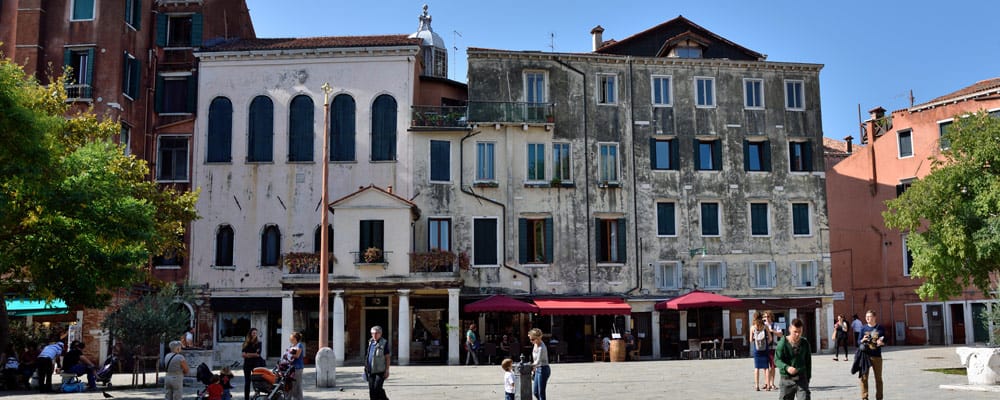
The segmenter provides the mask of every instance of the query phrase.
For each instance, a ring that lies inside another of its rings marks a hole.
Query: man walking
[[[368,383],[369,389],[369,395],[371,400],[389,400],[383,388],[384,381],[389,377],[389,371],[391,355],[390,343],[386,339],[382,337],[382,327],[377,325],[372,327],[370,331],[371,339],[368,344],[365,368],[365,377]]]
[[[865,325],[859,318],[857,314],[853,314],[853,320],[851,326],[853,332],[854,338],[853,342],[854,342],[856,346],[859,341],[861,331]]]
[[[882,377],[883,363],[881,350],[884,345],[884,340],[886,333],[885,329],[881,325],[877,324],[877,314],[872,310],[866,311],[866,320],[867,324],[861,329],[859,343],[858,341],[859,351],[865,352],[870,359],[870,367],[875,378],[876,400],[883,400],[883,381]],[[863,370],[860,375],[861,389],[861,396],[863,400],[869,400],[868,372]]]
[[[781,376],[779,392],[779,399],[786,400],[796,399],[801,400],[809,400],[811,396],[809,386],[811,375],[811,348],[808,340],[802,337],[803,329],[803,322],[799,319],[793,319],[788,329],[789,334],[781,339],[777,345],[775,355],[775,364]]]
[[[479,349],[479,341],[476,332],[476,323],[472,323],[466,333],[465,348],[467,352],[467,355],[465,364],[468,365],[470,361],[474,361],[475,365],[479,365],[478,357],[477,353]]]

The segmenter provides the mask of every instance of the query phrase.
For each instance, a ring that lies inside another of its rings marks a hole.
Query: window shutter
[[[694,170],[700,170],[701,165],[700,161],[700,143],[698,139],[693,139],[693,150]]]
[[[359,252],[363,253],[366,249],[372,245],[371,240],[372,230],[370,225],[370,221],[360,221],[360,225],[359,246]]]
[[[141,30],[141,23],[142,15],[141,7],[142,1],[137,0],[132,2],[133,5],[131,18],[134,25],[132,26],[137,30]]]
[[[744,140],[743,145],[744,170],[746,171],[750,171],[750,154],[749,149],[750,143],[748,140]]]
[[[331,123],[329,146],[330,161],[355,161],[355,152],[356,110],[354,100],[350,95],[342,94],[335,97],[331,109],[331,114],[330,125]]]
[[[132,70],[132,77],[131,86],[129,89],[131,96],[133,100],[139,100],[141,92],[140,88],[141,76],[141,66],[140,61],[136,57],[131,64]]]
[[[523,218],[518,218],[518,245],[519,263],[524,265],[527,261],[528,244],[527,237],[527,219]]]
[[[192,75],[187,77],[187,91],[186,108],[186,112],[191,113],[195,113],[196,109],[197,101],[197,86],[198,84],[196,76]]]
[[[595,246],[597,254],[595,259],[599,262],[605,261],[604,251],[605,243],[605,238],[603,222],[599,217],[595,221],[596,246]]]
[[[762,145],[763,149],[763,154],[762,167],[764,171],[771,171],[771,146],[769,141],[765,141]]]
[[[722,152],[721,140],[716,140],[712,142],[712,164],[713,170],[722,170],[722,166],[721,162]]]
[[[168,16],[165,14],[156,14],[156,45],[162,47],[166,46],[166,42],[168,23]]]
[[[698,261],[698,281],[700,287],[707,287],[707,276],[704,263],[703,261]]]
[[[673,271],[675,279],[675,288],[680,288],[684,287],[683,277],[683,273],[682,268],[683,266],[681,262],[675,262]]]
[[[793,287],[797,287],[801,286],[801,282],[799,278],[799,272],[797,263],[793,261],[794,262],[790,262],[791,274],[792,279],[791,286]]]
[[[159,113],[163,112],[164,83],[164,79],[162,76],[158,76],[156,80],[156,84],[154,104],[155,112]]]
[[[679,170],[679,151],[678,146],[679,140],[675,138],[669,141],[670,146],[670,170]]]
[[[776,264],[774,261],[770,261],[769,264],[769,275],[770,273],[769,280],[769,287],[775,287],[776,285],[777,276],[776,271]]]
[[[203,21],[203,17],[200,13],[192,14],[191,41],[191,47],[199,47],[202,45]]]
[[[88,57],[87,55],[87,74],[85,78],[86,82],[85,83],[93,87],[95,83],[93,78],[94,74],[94,69],[95,49],[91,48],[87,50]],[[83,81],[79,83],[84,83]]]
[[[813,171],[812,148],[811,142],[802,142],[803,158],[803,171]]]
[[[755,288],[759,287],[757,276],[756,266],[753,261],[747,261],[748,270],[748,274],[750,285],[750,287]]]
[[[624,218],[619,218],[617,224],[618,234],[617,241],[618,253],[616,261],[621,263],[625,263],[627,258],[627,245],[626,234],[627,230],[625,220]]]
[[[658,169],[656,150],[656,146],[657,142],[655,138],[650,138],[649,142],[650,154],[650,163],[651,169]]]
[[[545,218],[545,242],[546,262],[550,264],[554,261],[554,253],[553,255],[554,247],[554,227],[553,218]]]
[[[726,262],[722,262],[721,264],[720,262],[720,287],[725,288],[729,287],[728,286],[727,279],[728,272],[727,271],[727,264]]]
[[[289,161],[313,161],[313,150],[314,134],[313,130],[314,114],[314,105],[310,97],[304,95],[300,95],[295,97],[292,101],[290,109],[289,134],[289,142],[288,157]]]
[[[211,102],[209,112],[207,150],[207,162],[231,162],[231,149],[232,109],[231,102],[226,98],[222,97],[218,97]]]
[[[820,275],[819,277],[818,265],[817,261],[811,261],[812,285],[812,287],[818,287],[819,285],[819,281]]]
[[[656,263],[654,269],[654,279],[655,287],[661,289],[667,287],[664,283],[664,274],[665,264],[661,263]]]
[[[373,236],[374,246],[382,250],[383,258],[385,253],[384,240],[384,228],[383,221],[379,220],[380,221],[374,221],[372,229]]]

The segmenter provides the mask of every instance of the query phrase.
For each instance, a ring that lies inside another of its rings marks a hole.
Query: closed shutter
[[[65,50],[64,51],[64,56],[63,65],[64,71],[68,68],[72,67],[71,62],[72,64],[72,51],[68,49],[67,49]]]
[[[810,271],[812,275],[812,287],[819,287],[820,278],[817,261],[811,261],[810,264],[811,264]]]
[[[791,276],[791,287],[801,287],[801,281],[799,277],[800,274],[797,262],[792,261],[794,262],[790,262]]]
[[[654,281],[655,287],[660,289],[665,288],[664,281],[664,276],[663,278],[665,266],[663,263],[656,263],[654,270]]]
[[[554,227],[553,218],[545,218],[545,248],[546,262],[550,264],[554,261],[554,236],[553,238],[554,231]]]
[[[383,258],[385,249],[384,242],[384,221],[380,220],[376,220],[378,221],[373,221],[372,228],[373,242],[373,246],[382,250]]]
[[[130,94],[133,100],[138,100],[140,96],[141,92],[140,88],[141,78],[141,66],[140,62],[137,58],[132,60],[131,64],[132,70],[132,76],[131,87],[129,88]]]
[[[208,137],[207,162],[231,162],[232,109],[231,101],[228,98],[220,97],[213,100],[210,106],[208,126]]]
[[[497,265],[497,237],[496,220],[492,219],[474,219],[474,248],[473,261],[474,265]]]
[[[518,245],[519,263],[523,264],[527,263],[528,255],[528,248],[527,219],[523,218],[518,218]]]
[[[450,142],[444,141],[438,141],[432,140],[430,143],[431,147],[430,162],[430,181],[450,181]]]
[[[698,282],[700,287],[708,287],[707,282],[707,276],[705,268],[704,261],[698,261]]]
[[[370,221],[360,221],[359,231],[359,251],[362,255],[368,247],[372,247],[371,239],[372,235],[372,231]]]
[[[371,160],[376,161],[384,161],[395,160],[397,106],[396,102],[391,96],[385,95],[381,95],[375,101],[373,105],[372,120],[372,147]]]
[[[155,112],[159,113],[163,113],[163,106],[165,86],[165,79],[161,76],[157,76],[155,93],[154,106]]]
[[[771,146],[769,140],[762,143],[763,149],[763,154],[762,166],[764,171],[771,171]]]
[[[193,75],[187,77],[186,81],[187,85],[187,92],[186,105],[185,112],[190,113],[195,113],[197,104],[197,90],[198,84],[197,77]]]
[[[770,278],[768,284],[770,288],[776,287],[777,278],[776,269],[776,264],[774,261],[770,261],[769,264],[769,270]]]
[[[649,141],[650,155],[650,161],[651,169],[660,169],[657,160],[657,155],[656,150],[657,144],[657,140],[651,137]]]
[[[622,218],[617,220],[617,248],[618,252],[617,257],[615,261],[621,263],[625,263],[627,258],[627,249],[626,232],[627,232],[625,220],[626,219]]]
[[[165,14],[156,14],[156,45],[162,47],[166,47],[168,24],[168,16]]]
[[[596,258],[597,262],[602,262],[606,261],[605,250],[606,245],[605,240],[604,225],[602,219],[598,218],[595,219],[596,249]]]
[[[701,170],[700,144],[699,140],[693,138],[693,150],[694,170]]]
[[[314,136],[313,132],[314,120],[314,104],[309,96],[301,95],[296,97],[291,101],[289,121],[289,148],[288,161],[313,161],[313,148]]]
[[[722,151],[721,140],[716,140],[712,142],[712,170],[722,170],[722,162],[721,164]]]
[[[191,47],[199,47],[202,45],[203,25],[203,17],[200,13],[192,14],[191,41]]]
[[[727,263],[722,261],[719,266],[719,272],[720,288],[728,288],[728,281],[727,276],[728,278]]]
[[[679,140],[675,138],[669,141],[670,151],[670,170],[679,170],[679,150],[678,146]]]
[[[756,264],[752,261],[748,261],[747,264],[750,287],[755,288],[759,288],[760,286],[758,282]]]
[[[350,95],[342,94],[335,97],[331,109],[332,114],[330,123],[331,127],[330,132],[331,136],[329,153],[331,157],[330,161],[355,161],[355,145],[356,109],[354,100]]]
[[[744,140],[743,145],[744,171],[751,171],[750,164],[750,141]]]
[[[657,230],[659,235],[675,235],[675,203],[665,203],[657,203],[657,223],[658,227]]]
[[[141,8],[142,1],[136,0],[131,2],[132,6],[131,14],[130,18],[133,24],[133,27],[137,30],[141,30],[141,25],[142,13]]]

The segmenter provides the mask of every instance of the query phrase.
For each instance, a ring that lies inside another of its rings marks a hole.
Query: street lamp
[[[322,179],[321,186],[322,194],[321,201],[322,205],[321,212],[320,274],[319,285],[319,337],[318,348],[328,347],[328,318],[329,312],[328,308],[329,296],[328,284],[329,264],[328,244],[330,239],[328,233],[328,183],[329,121],[330,116],[329,107],[329,94],[333,91],[328,82],[323,84],[321,88],[324,93],[324,127],[322,161]]]

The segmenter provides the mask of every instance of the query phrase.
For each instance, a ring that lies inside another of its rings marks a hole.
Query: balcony
[[[554,123],[554,104],[546,103],[471,101],[468,104],[468,120],[471,122],[488,124],[493,123],[513,123],[536,124]]]
[[[388,268],[388,262],[389,256],[394,252],[390,251],[385,251],[375,248],[370,248],[364,251],[352,252],[351,253],[353,257],[355,266],[378,265]]]
[[[413,106],[411,109],[411,127],[416,129],[427,130],[452,129],[465,129],[468,127],[467,118],[467,107],[463,106],[455,107]]]
[[[88,100],[92,99],[92,86],[88,84],[73,84],[69,85],[65,85],[66,93],[67,97],[67,101],[79,101]]]

